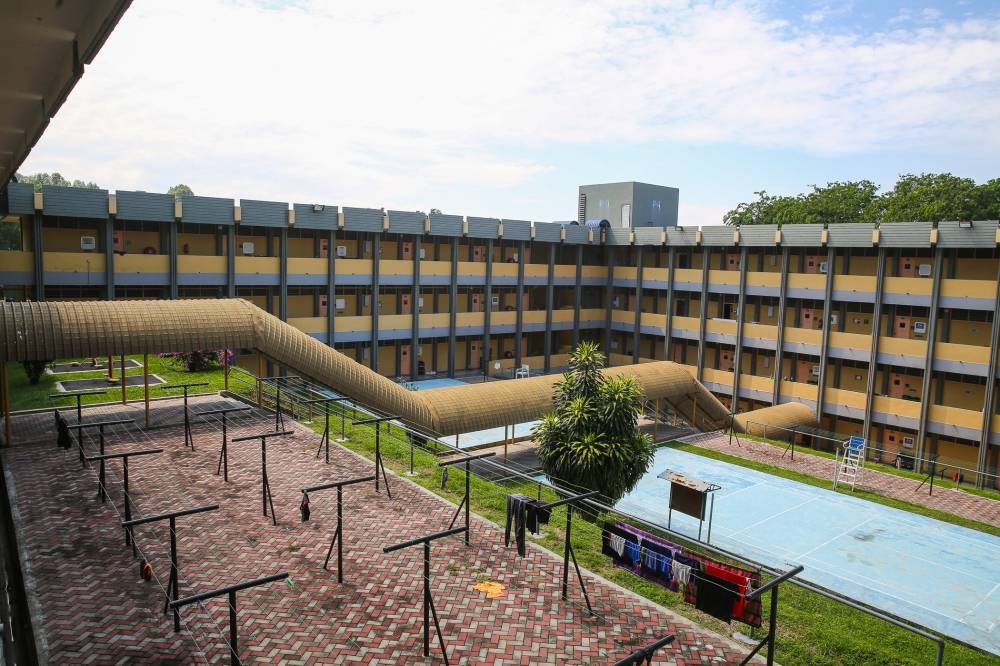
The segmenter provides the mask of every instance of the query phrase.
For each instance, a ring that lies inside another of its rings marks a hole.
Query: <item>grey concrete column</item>
[[[778,404],[780,400],[784,352],[783,345],[786,320],[787,296],[787,285],[790,261],[790,251],[788,247],[783,247],[781,259],[781,275],[779,285],[778,317],[776,347],[774,365],[774,374],[772,404]]]
[[[580,334],[582,291],[582,269],[583,245],[576,245],[576,278],[574,288],[574,315],[573,326],[571,336],[571,342],[573,350],[578,346],[580,339]]]
[[[35,211],[33,218],[32,236],[33,242],[33,256],[35,299],[37,301],[45,301],[44,256],[45,249],[44,247],[43,216],[40,211]]]
[[[944,253],[942,248],[936,247],[934,255],[934,261],[932,275],[932,285],[927,337],[927,348],[925,353],[924,378],[921,389],[921,401],[916,454],[917,458],[916,467],[917,472],[922,469],[921,460],[924,456],[928,414],[932,402],[930,393],[933,375],[933,364],[937,325],[941,278],[943,270],[943,261]]]
[[[884,290],[884,285],[886,262],[886,252],[884,248],[879,248],[876,263],[876,278],[873,308],[872,329],[868,378],[866,389],[867,398],[865,407],[863,427],[863,436],[868,439],[871,426],[872,414],[872,405],[874,397],[876,377],[878,373],[878,354],[879,340],[882,334],[881,329],[881,312]]]
[[[639,245],[636,249],[637,253],[636,269],[636,285],[634,290],[635,306],[633,337],[632,345],[633,349],[633,364],[638,364],[640,355],[641,327],[642,296],[643,290],[642,286],[643,276],[643,247]]]
[[[525,251],[525,241],[518,241],[518,264],[516,295],[517,307],[515,308],[516,312],[515,339],[515,349],[514,354],[515,366],[520,366],[522,362],[521,349],[523,337],[523,310]]]
[[[236,229],[234,225],[227,226],[227,245],[226,249],[227,269],[227,297],[232,298],[236,297],[236,278],[235,259],[236,237]]]
[[[710,248],[704,246],[703,251],[702,284],[700,300],[699,335],[697,353],[696,379],[702,382],[703,378],[706,326],[708,304],[707,300],[710,268],[709,262],[710,256]]]
[[[549,246],[549,256],[546,291],[546,313],[544,339],[544,361],[543,372],[548,373],[551,371],[553,307],[554,297],[554,286],[557,245],[552,242]]]
[[[458,238],[453,238],[451,242],[451,276],[449,298],[450,310],[448,352],[448,376],[452,378],[455,376],[456,357],[457,311],[457,290],[458,268]]]
[[[977,463],[976,488],[983,488],[986,484],[987,463],[990,438],[992,417],[995,410],[997,375],[997,355],[1000,344],[1000,317],[994,315],[991,330],[990,351],[983,409],[983,417]],[[998,269],[994,313],[1000,313],[1000,269]]]
[[[672,360],[672,337],[673,295],[674,270],[676,263],[676,249],[672,245],[668,250],[668,261],[666,281],[666,302],[664,336],[664,352],[666,360]]]
[[[815,412],[817,420],[822,420],[826,381],[829,346],[833,286],[835,271],[835,253],[834,248],[828,246],[827,253],[827,274],[826,272],[823,324],[821,331],[820,360],[819,362],[820,372],[818,380],[817,403]]]
[[[487,239],[486,252],[486,261],[484,295],[483,301],[484,315],[484,322],[482,340],[481,360],[483,367],[488,371],[486,364],[490,359],[491,330],[492,322],[492,288],[493,266],[494,262],[493,257],[493,239]]]
[[[179,253],[178,240],[178,225],[181,223],[179,219],[174,219],[176,220],[168,225],[168,246],[169,258],[168,262],[169,270],[169,297],[176,300],[179,296],[179,281],[178,258]]]
[[[381,312],[379,300],[380,292],[380,279],[381,233],[371,233],[371,239],[373,249],[371,275],[372,279],[371,288],[371,358],[370,367],[373,371],[378,372],[379,319]]]
[[[611,341],[612,323],[612,309],[614,286],[613,279],[616,260],[616,251],[614,246],[605,245],[603,248],[607,261],[607,274],[605,292],[605,323],[603,339],[603,348],[609,359],[608,365],[610,366]]]
[[[333,347],[336,341],[335,329],[336,293],[336,233],[333,229],[327,232],[328,245],[327,268],[327,310],[328,346]]]
[[[411,291],[411,308],[412,318],[410,359],[411,363],[410,373],[412,378],[416,379],[418,375],[420,352],[420,297],[420,236],[414,236],[413,245],[413,271]]]
[[[106,300],[111,301],[115,299],[115,284],[114,275],[115,255],[113,245],[115,216],[109,216],[105,221],[103,240],[103,248],[106,260],[105,263],[105,296]]]
[[[279,307],[279,318],[283,321],[287,321],[288,317],[287,300],[288,302],[288,265],[287,246],[288,232],[287,228],[281,228],[279,236],[279,296],[280,300]]]
[[[738,409],[742,363],[743,337],[745,313],[746,288],[748,265],[748,247],[741,247],[740,272],[737,310],[736,314],[737,318],[735,353],[733,369],[733,398],[731,406],[731,410],[734,414]]]

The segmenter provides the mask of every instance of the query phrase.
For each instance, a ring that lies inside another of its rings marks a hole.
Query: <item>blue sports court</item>
[[[792,563],[805,565],[804,579],[960,641],[1000,655],[1000,541],[998,537],[827,490],[674,449],[659,448],[652,467],[634,491],[621,500],[615,507],[663,526],[667,524],[669,482],[656,477],[666,469],[723,486],[715,494],[711,544],[776,568],[787,569]],[[698,520],[674,511],[671,528],[692,538],[698,534]]]

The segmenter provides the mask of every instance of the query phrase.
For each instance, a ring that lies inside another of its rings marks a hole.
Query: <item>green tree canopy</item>
[[[177,198],[181,198],[183,196],[194,196],[194,193],[190,187],[184,184],[178,184],[173,186],[168,189],[167,194],[173,195]]]
[[[605,378],[601,371],[605,366],[605,358],[595,343],[583,342],[570,355],[569,370],[555,386],[554,396],[555,412],[544,416],[533,431],[543,470],[555,484],[568,486],[572,489],[584,488],[599,491],[606,502],[613,503],[632,490],[652,463],[654,449],[652,438],[638,430],[638,416],[642,411],[643,392],[636,379],[627,375]]]
[[[16,174],[18,182],[32,184],[36,192],[40,192],[44,185],[52,186],[73,187],[91,189],[98,189],[99,185],[93,182],[89,182],[77,179],[71,181],[62,176],[58,171],[51,173],[37,173],[28,175]]]
[[[867,180],[828,183],[825,187],[811,186],[813,191],[795,196],[771,196],[765,191],[755,192],[757,200],[740,204],[725,214],[723,220],[727,225],[775,224],[823,224],[853,222],[873,222],[882,223],[916,221],[996,219],[1000,216],[1000,179],[994,179],[981,185],[970,179],[944,174],[902,175],[892,190],[879,195],[879,185]]]

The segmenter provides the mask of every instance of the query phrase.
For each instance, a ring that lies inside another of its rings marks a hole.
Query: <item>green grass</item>
[[[1000,491],[985,489],[977,489],[966,484],[960,485],[948,479],[937,476],[934,482],[935,488],[952,489],[956,488],[962,491],[994,500],[1000,500]],[[880,472],[918,481],[923,481],[927,476],[926,474],[897,468],[884,463],[874,462],[874,469]],[[785,450],[788,446],[787,442],[742,433],[738,435],[738,439],[744,440],[748,439],[753,441],[770,445]],[[794,453],[821,457],[831,460],[835,460],[835,454],[807,447],[797,446]],[[953,468],[953,466],[940,463],[940,468]]]
[[[74,406],[76,402],[73,398],[49,399],[48,396],[59,392],[55,383],[65,380],[86,379],[107,377],[107,371],[69,373],[57,375],[42,374],[38,384],[31,385],[21,363],[11,362],[8,367],[12,411]],[[215,393],[223,389],[224,383],[223,369],[219,368],[201,372],[189,372],[183,364],[177,361],[149,355],[149,372],[163,378],[167,384],[181,383],[208,382],[209,386],[190,388],[190,394]],[[121,390],[120,383],[108,383],[108,393],[83,397],[83,405],[121,401]],[[129,401],[142,401],[145,389],[141,386],[127,387],[126,394]],[[150,399],[178,395],[180,390],[169,391],[150,385]],[[142,376],[142,368],[135,368],[127,371],[127,376]],[[143,355],[132,355],[125,358],[136,360],[140,365],[143,361]],[[116,367],[115,378],[120,380],[120,373]],[[116,356],[115,363],[121,359]]]
[[[846,606],[790,584],[780,587],[778,634],[776,660],[786,666],[808,666],[933,664],[936,653],[936,644]],[[747,628],[739,623],[727,625],[698,611],[684,602],[681,596],[614,566],[601,552],[600,528],[597,524],[575,517],[573,527],[573,547],[581,566],[727,637],[738,629],[746,632]],[[539,485],[529,482],[497,484],[473,476],[471,481],[472,511],[500,525],[504,524],[507,493],[519,492],[534,496]],[[464,492],[464,472],[454,467],[444,490],[440,489],[440,471],[432,454],[416,449],[414,456],[414,475],[411,479],[428,490],[458,505]],[[392,436],[382,435],[382,454],[387,468],[402,474],[409,470],[410,448],[396,429],[391,427]],[[949,642],[945,652],[945,664],[952,666],[984,666],[997,664],[995,657]],[[555,509],[543,536],[533,540],[561,557],[563,550],[565,509]],[[346,447],[371,459],[374,455],[374,435],[371,427],[349,427]],[[571,580],[570,599],[582,604],[582,597],[578,586]],[[543,488],[542,499],[555,499],[555,494]],[[314,430],[322,431],[322,423],[318,420],[311,424]],[[764,617],[768,614],[769,600],[764,599]]]
[[[884,505],[933,518],[938,520],[987,533],[996,536],[1000,536],[1000,528],[992,525],[954,515],[943,511],[889,497],[857,487],[853,492],[847,488],[837,488],[835,492],[860,498]],[[763,463],[748,460],[735,456],[699,447],[695,445],[674,442],[666,445],[677,449],[800,482],[800,483],[832,490],[832,483],[828,480]]]

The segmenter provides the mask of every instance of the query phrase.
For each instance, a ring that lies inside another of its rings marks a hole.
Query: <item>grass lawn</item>
[[[780,588],[778,639],[776,660],[786,666],[934,664],[936,644],[870,616],[787,583]],[[601,552],[600,530],[597,524],[575,517],[573,529],[573,546],[581,566],[723,635],[748,628],[740,624],[727,625],[698,611],[684,602],[681,596],[614,566]],[[500,525],[505,522],[506,495],[513,492],[536,495],[537,484],[526,482],[496,484],[473,476],[471,481],[472,511]],[[456,504],[460,502],[464,492],[464,473],[455,466],[443,491],[440,486],[440,469],[435,466],[435,456],[418,449],[415,453],[413,481]],[[382,454],[387,467],[400,474],[409,470],[410,448],[401,432],[390,427],[391,434],[382,436]],[[997,658],[950,642],[945,650],[945,664],[957,666],[984,666],[997,664]],[[563,547],[565,508],[555,509],[545,533],[536,542],[561,556]],[[349,427],[346,447],[371,459],[374,455],[374,435],[371,427]],[[583,604],[579,588],[571,582],[570,599]],[[545,489],[542,499],[555,499],[553,492]],[[321,432],[323,424],[317,420],[311,427]],[[769,599],[764,599],[764,614],[767,618]]]
[[[49,395],[59,393],[56,385],[58,381],[107,377],[107,371],[78,372],[55,375],[45,373],[40,376],[39,384],[31,385],[21,363],[9,362],[8,367],[11,409],[15,411],[76,405],[74,398],[48,399]],[[180,361],[149,355],[149,372],[163,378],[168,384],[202,382],[208,382],[208,386],[190,388],[190,395],[201,393],[214,393],[222,390],[224,383],[222,367],[202,372],[190,372]],[[121,401],[121,383],[108,383],[108,393],[84,396],[82,404],[90,404]],[[144,390],[141,385],[136,387],[127,387],[127,398],[130,402],[143,400]],[[169,391],[150,385],[150,399],[181,394],[179,390]],[[141,367],[127,370],[127,376],[140,376],[144,373]],[[142,364],[144,358],[140,355],[125,356]],[[120,379],[120,372],[116,366],[114,376]],[[87,361],[91,359],[71,359]]]

